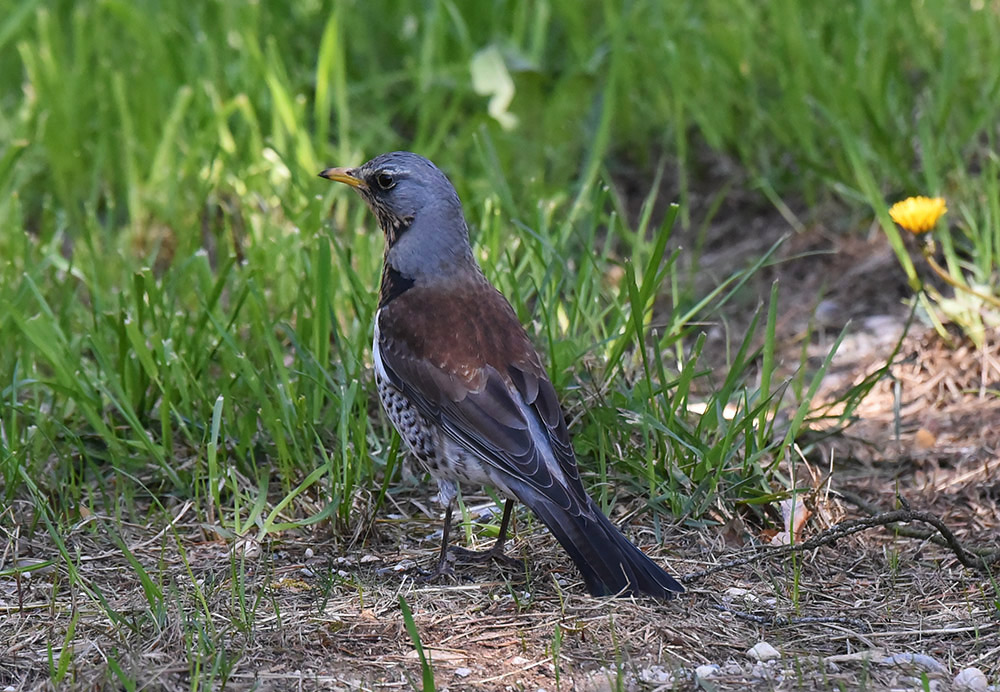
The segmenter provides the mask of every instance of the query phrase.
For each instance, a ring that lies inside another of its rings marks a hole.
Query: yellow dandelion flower
[[[940,217],[948,211],[944,198],[930,198],[922,196],[908,198],[896,203],[888,210],[893,221],[903,228],[915,234],[925,233],[933,229]]]

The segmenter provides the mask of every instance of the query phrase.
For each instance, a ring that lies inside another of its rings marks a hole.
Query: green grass
[[[189,500],[200,521],[225,537],[261,536],[322,521],[347,534],[377,511],[392,488],[400,444],[372,408],[369,343],[383,240],[359,200],[314,176],[326,164],[355,164],[380,152],[404,147],[428,155],[450,174],[464,200],[479,258],[540,346],[573,424],[576,448],[596,495],[607,505],[625,487],[647,499],[654,518],[698,522],[715,503],[764,502],[789,481],[774,475],[809,415],[807,395],[786,429],[773,429],[786,384],[773,379],[775,299],[757,313],[752,331],[734,338],[728,371],[712,373],[701,360],[704,323],[741,294],[748,275],[770,260],[768,247],[703,296],[680,270],[670,234],[691,229],[691,201],[728,192],[703,190],[706,153],[736,161],[753,187],[783,210],[785,198],[837,212],[825,222],[835,230],[860,229],[885,202],[910,193],[945,193],[958,221],[948,260],[980,284],[995,285],[1000,239],[995,179],[995,159],[985,142],[1000,113],[1000,15],[952,3],[689,2],[424,3],[401,15],[397,4],[377,2],[0,2],[0,507],[30,507],[0,514],[5,532],[32,515],[29,531],[46,532],[58,547],[69,580],[119,627],[127,626],[105,597],[74,578],[75,555],[58,539],[91,507],[119,522],[168,523],[170,506]],[[166,574],[152,574],[132,560],[151,622],[194,607],[188,630],[192,677],[221,681],[231,666],[200,593],[181,592]],[[489,113],[490,95],[474,91],[469,67],[492,46],[499,49],[515,91],[507,107],[517,126],[507,130]],[[72,649],[64,647],[49,662],[54,682],[68,674]],[[123,686],[133,685],[130,671],[112,655],[109,665]],[[667,180],[677,184],[678,200],[658,199]],[[704,417],[687,413],[695,399],[707,403]],[[804,374],[804,395],[822,372]],[[639,191],[622,192],[622,170]],[[655,210],[677,201],[664,220]]]

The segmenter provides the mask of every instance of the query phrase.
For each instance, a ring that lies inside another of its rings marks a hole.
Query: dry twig
[[[801,543],[765,549],[748,556],[738,558],[724,562],[706,569],[684,575],[679,579],[683,583],[689,583],[718,572],[727,570],[764,560],[784,557],[792,553],[812,550],[835,542],[846,537],[877,526],[886,526],[902,522],[922,521],[934,527],[940,535],[942,544],[951,549],[961,564],[971,569],[986,573],[990,572],[989,564],[1000,558],[1000,551],[994,550],[983,556],[979,556],[966,549],[940,518],[929,512],[913,510],[907,506],[901,509],[878,513],[872,516],[849,520],[834,525],[817,535]]]
[[[939,546],[951,547],[943,532],[939,536],[933,531],[907,526],[895,526],[894,529],[898,535],[932,541]],[[878,516],[883,510],[878,506],[868,502],[854,492],[839,489],[838,494],[845,500],[874,516]],[[988,571],[985,566],[1000,559],[1000,548],[970,548],[965,551],[980,558],[983,567],[973,566],[972,568],[981,571]],[[905,501],[900,498],[904,505]]]

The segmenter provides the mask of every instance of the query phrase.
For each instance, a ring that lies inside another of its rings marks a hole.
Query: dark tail
[[[528,505],[553,534],[572,559],[581,573],[589,592],[596,596],[625,595],[644,595],[667,600],[684,591],[683,587],[626,538],[612,523],[592,500],[582,514],[576,515],[556,505],[545,497]]]

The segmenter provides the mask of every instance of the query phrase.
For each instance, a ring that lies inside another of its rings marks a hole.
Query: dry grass
[[[711,682],[718,689],[845,689],[894,687],[921,673],[920,665],[883,665],[874,661],[892,654],[924,654],[943,665],[942,671],[923,671],[931,679],[949,680],[961,667],[977,666],[996,675],[1000,646],[996,587],[985,577],[960,568],[947,548],[874,530],[782,563],[767,561],[713,575],[691,586],[689,595],[673,603],[589,599],[557,544],[539,527],[522,524],[511,549],[528,560],[527,575],[495,567],[460,567],[461,582],[421,585],[394,568],[434,560],[438,523],[425,517],[380,521],[366,545],[350,548],[322,533],[285,535],[262,544],[238,544],[208,539],[183,505],[170,510],[177,519],[170,525],[126,526],[122,536],[132,554],[163,587],[162,608],[152,608],[135,571],[106,531],[106,518],[95,514],[63,539],[76,557],[80,583],[107,598],[107,611],[67,580],[62,565],[23,579],[0,579],[0,606],[4,619],[0,681],[20,689],[49,689],[49,656],[58,660],[66,631],[76,619],[66,686],[82,690],[117,686],[108,667],[109,655],[147,690],[189,687],[188,664],[194,648],[213,651],[215,664],[228,669],[228,689],[418,688],[421,671],[397,604],[401,594],[412,608],[439,685],[459,689],[689,689],[696,666],[717,663],[722,667]],[[749,537],[709,528],[668,537],[667,546],[651,551],[676,574],[691,573],[754,548],[734,549],[732,543]],[[42,532],[17,540],[19,558],[56,559],[55,549]],[[818,501],[809,533],[849,513],[833,496]],[[745,651],[758,641],[768,641],[784,655],[779,664],[750,663]],[[981,523],[955,510],[948,519],[971,542],[983,535]],[[4,515],[4,529],[20,524],[15,506]],[[642,532],[632,537],[648,548],[653,536]],[[965,480],[984,488],[979,478]]]

